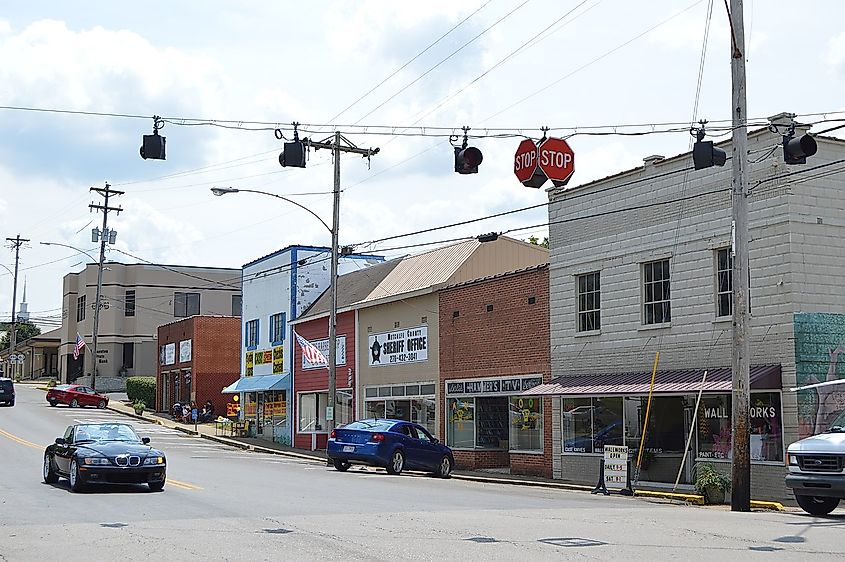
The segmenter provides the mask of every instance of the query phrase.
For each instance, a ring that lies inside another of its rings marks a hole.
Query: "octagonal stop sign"
[[[541,171],[538,165],[538,158],[539,154],[537,145],[530,139],[524,139],[519,145],[515,154],[514,163],[514,172],[519,181],[528,187],[540,188],[547,179],[546,175]]]
[[[547,177],[552,180],[553,184],[557,187],[565,186],[574,172],[574,153],[569,145],[564,139],[554,138],[549,137],[538,146],[538,166]]]

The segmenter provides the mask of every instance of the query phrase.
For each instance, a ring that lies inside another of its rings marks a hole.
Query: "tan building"
[[[98,332],[98,370],[96,385],[98,390],[114,391],[125,389],[125,376],[156,376],[159,357],[156,333],[158,326],[196,315],[241,315],[241,269],[143,264],[126,264],[107,262],[104,266]],[[93,366],[93,330],[97,282],[97,264],[88,264],[83,271],[66,275],[63,280],[63,305],[59,361],[60,381],[88,383]],[[76,360],[73,355],[78,333],[86,345]]]

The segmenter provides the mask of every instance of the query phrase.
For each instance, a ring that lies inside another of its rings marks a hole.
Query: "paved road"
[[[554,560],[574,558],[597,559],[761,559],[843,559],[844,514],[826,520],[795,513],[732,513],[726,510],[673,505],[629,498],[592,496],[585,493],[438,479],[420,475],[387,476],[384,472],[337,472],[317,463],[234,449],[106,410],[49,408],[41,390],[18,384],[18,406],[0,409],[0,560],[91,560],[131,558],[154,560]],[[167,453],[169,482],[163,493],[151,493],[143,486],[106,488],[73,495],[63,480],[52,486],[40,482],[43,446],[53,441],[68,424],[87,419],[128,421]]]

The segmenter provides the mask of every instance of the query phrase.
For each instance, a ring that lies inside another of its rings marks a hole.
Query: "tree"
[[[531,244],[536,245],[538,245],[548,249],[549,247],[549,239],[548,237],[544,237],[543,241],[541,243],[537,237],[532,235],[527,241]]]
[[[16,322],[16,342],[19,343],[30,338],[41,334],[41,329],[37,326],[29,322]],[[11,323],[6,322],[2,324],[2,329],[6,330],[6,333],[0,339],[0,349],[8,349],[10,342],[10,337]]]

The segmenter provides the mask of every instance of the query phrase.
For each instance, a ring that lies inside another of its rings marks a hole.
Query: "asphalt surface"
[[[831,518],[817,518],[795,512],[732,513],[726,509],[693,507],[617,496],[605,497],[579,492],[439,479],[424,475],[389,476],[383,471],[338,472],[319,463],[236,449],[106,410],[48,407],[42,390],[20,384],[15,408],[0,408],[0,560],[111,560],[125,558],[152,560],[504,560],[617,559],[758,560],[845,559],[845,518],[842,508]],[[42,449],[63,433],[65,426],[83,420],[117,420],[130,423],[167,453],[169,482],[162,493],[149,492],[145,486],[105,487],[74,495],[64,480],[52,486],[41,482]]]

